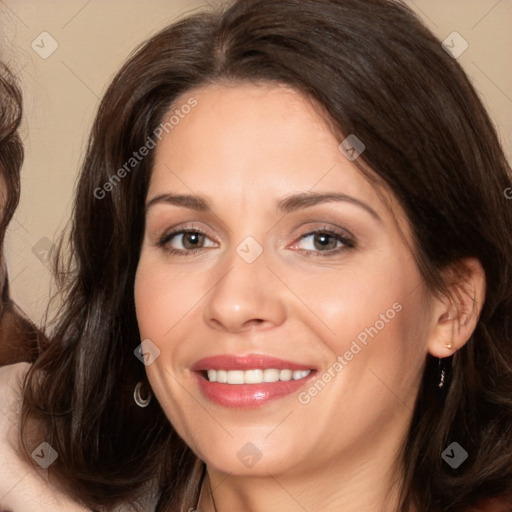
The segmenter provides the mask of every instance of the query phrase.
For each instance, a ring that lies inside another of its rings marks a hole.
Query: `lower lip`
[[[204,396],[210,400],[225,407],[240,408],[242,409],[260,407],[280,398],[284,397],[296,392],[314,377],[316,371],[312,371],[307,377],[297,380],[270,382],[272,383],[250,384],[231,384],[214,382],[210,382],[199,373],[196,373],[200,388]]]

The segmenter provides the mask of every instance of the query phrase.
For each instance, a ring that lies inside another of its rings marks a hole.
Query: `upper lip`
[[[309,370],[313,369],[311,365],[298,363],[270,356],[262,355],[245,355],[225,354],[212,356],[201,359],[194,364],[191,369],[194,371],[203,371],[211,369],[218,370],[240,370],[263,369],[280,369],[303,370]]]

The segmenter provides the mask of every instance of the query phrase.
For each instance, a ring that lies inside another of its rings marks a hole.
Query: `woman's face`
[[[175,109],[194,98],[198,104],[179,120],[158,145],[147,200],[146,228],[135,282],[135,297],[139,330],[148,350],[159,357],[145,367],[154,393],[177,432],[207,465],[227,473],[263,475],[333,467],[356,458],[370,460],[396,453],[410,420],[426,355],[431,322],[428,294],[408,247],[411,235],[397,204],[388,196],[397,219],[339,146],[340,142],[310,103],[297,91],[276,85],[218,84],[185,93]]]

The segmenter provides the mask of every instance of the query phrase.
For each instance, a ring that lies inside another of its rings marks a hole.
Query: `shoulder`
[[[31,365],[27,363],[19,363],[0,367],[0,510],[7,510],[33,512],[82,512],[87,510],[65,496],[52,486],[48,480],[48,472],[43,462],[41,469],[37,469],[27,460],[18,447],[19,420],[22,398],[22,386],[23,380]]]
[[[9,425],[16,422],[19,414],[19,407],[21,404],[21,392],[22,382],[31,364],[23,362],[5,366],[0,366],[0,432],[4,432]]]
[[[27,362],[21,362],[13,364],[0,366],[0,385],[4,385],[17,378],[22,379],[28,370],[31,366],[31,364]]]
[[[73,500],[56,489],[48,480],[48,471],[45,467],[47,462],[51,461],[51,456],[58,456],[57,452],[51,453],[52,448],[45,444],[39,445],[33,452],[35,464],[26,459],[18,447],[19,420],[22,400],[22,388],[24,377],[32,365],[28,363],[19,363],[0,367],[0,511],[5,510],[17,512],[84,512],[90,510],[83,507]],[[143,510],[155,510],[158,501],[157,482],[153,482],[144,489],[141,497],[134,502],[119,506],[114,512],[133,512]],[[38,469],[36,456],[41,456],[42,465]]]

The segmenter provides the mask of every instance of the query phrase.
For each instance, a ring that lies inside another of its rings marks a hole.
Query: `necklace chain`
[[[213,495],[210,478],[208,476],[209,491],[211,502],[213,509],[214,512],[218,512],[217,511],[215,503],[213,496]]]

